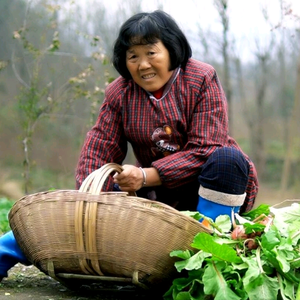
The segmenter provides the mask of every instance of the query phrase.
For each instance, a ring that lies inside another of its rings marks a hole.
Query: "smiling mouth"
[[[152,74],[151,74],[140,76],[144,79],[150,79],[156,76],[155,75],[154,73]]]

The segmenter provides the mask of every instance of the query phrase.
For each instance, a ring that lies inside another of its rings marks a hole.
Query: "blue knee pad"
[[[25,265],[29,265],[31,264],[27,259],[17,243],[12,231],[10,231],[0,237],[0,277],[7,277],[7,271],[11,268],[17,263],[21,263]]]

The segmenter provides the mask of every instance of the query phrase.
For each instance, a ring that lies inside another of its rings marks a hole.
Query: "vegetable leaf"
[[[231,220],[229,216],[227,215],[221,215],[217,217],[215,221],[216,226],[220,229],[223,233],[228,232],[231,230],[232,226]]]
[[[245,233],[248,234],[255,232],[262,232],[265,228],[266,226],[262,224],[258,224],[256,223],[254,224],[247,223],[243,224],[243,225],[245,229]]]
[[[276,221],[280,219],[280,221],[286,223],[290,224],[294,222],[294,221],[298,221],[300,217],[300,204],[298,203],[294,203],[290,206],[281,208],[271,208],[271,212],[275,215],[274,221],[275,219]]]
[[[201,268],[205,259],[206,258],[211,256],[211,254],[201,251],[200,251],[196,253],[196,254],[189,258],[183,261],[181,261],[175,262],[175,266],[178,272],[180,272],[184,269],[189,270],[196,270]]]
[[[273,229],[271,229],[263,235],[261,240],[261,244],[263,248],[267,250],[271,250],[276,246],[280,244],[280,237],[278,236],[278,232]]]
[[[253,280],[248,282],[245,286],[245,290],[247,291],[249,298],[249,300],[258,300],[256,299],[272,300],[277,299],[278,290],[279,288],[277,279],[269,277],[265,274],[263,273],[257,276],[257,278],[253,278]]]
[[[179,211],[185,215],[195,219],[196,220],[198,221],[204,216],[202,215],[197,211]]]
[[[170,256],[177,256],[182,261],[176,261],[175,266],[179,272],[184,270],[187,277],[174,279],[172,286],[164,296],[164,300],[206,300],[210,299],[219,300],[261,300],[300,300],[300,203],[294,203],[290,207],[276,208],[263,205],[239,217],[235,216],[237,223],[241,228],[243,234],[237,240],[231,231],[232,227],[230,216],[219,216],[211,225],[214,230],[212,234],[201,232],[196,235],[191,245],[195,251],[189,250],[179,250],[171,252]],[[268,222],[266,226],[260,223],[261,221]]]
[[[205,294],[209,295],[213,295],[215,300],[240,300],[241,298],[237,295],[229,288],[227,283],[222,274],[222,272],[224,268],[224,262],[210,262],[212,263],[208,263],[203,276],[204,290]]]
[[[270,214],[270,206],[266,204],[261,204],[256,208],[247,212],[243,213],[242,216],[247,217],[248,217],[252,220],[258,217],[263,214],[267,215],[266,216]]]
[[[243,280],[244,286],[248,294],[250,300],[256,300],[259,294],[261,299],[268,300],[272,300],[277,299],[277,295],[279,287],[278,286],[278,282],[276,277],[274,278],[268,277],[260,268],[256,259],[254,258],[246,258],[242,259],[247,263],[249,267],[247,271]]]
[[[171,258],[172,257],[177,257],[183,259],[187,259],[191,257],[194,253],[192,251],[188,250],[175,250],[170,253]]]
[[[222,260],[234,263],[238,263],[242,262],[241,258],[237,255],[236,251],[229,246],[225,244],[219,244],[214,241],[214,237],[206,233],[202,232],[196,235],[191,246],[197,249],[199,249],[211,254],[212,254],[214,260]]]

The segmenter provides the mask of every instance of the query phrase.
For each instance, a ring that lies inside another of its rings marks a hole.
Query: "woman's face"
[[[161,41],[154,44],[140,45],[135,45],[129,48],[126,53],[126,65],[134,81],[145,90],[150,92],[154,92],[158,90],[164,86],[168,81],[172,75],[173,71],[169,71],[170,63],[170,57],[168,51]]]

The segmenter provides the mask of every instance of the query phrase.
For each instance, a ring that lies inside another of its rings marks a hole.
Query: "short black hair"
[[[131,76],[126,66],[126,52],[132,45],[141,45],[152,44],[161,41],[169,52],[171,64],[169,70],[173,70],[180,66],[185,69],[188,60],[192,55],[192,51],[189,43],[186,37],[173,18],[168,14],[160,10],[149,13],[144,12],[135,14],[124,23],[121,27],[117,38],[114,45],[112,61],[115,68],[124,78],[130,79]]]

